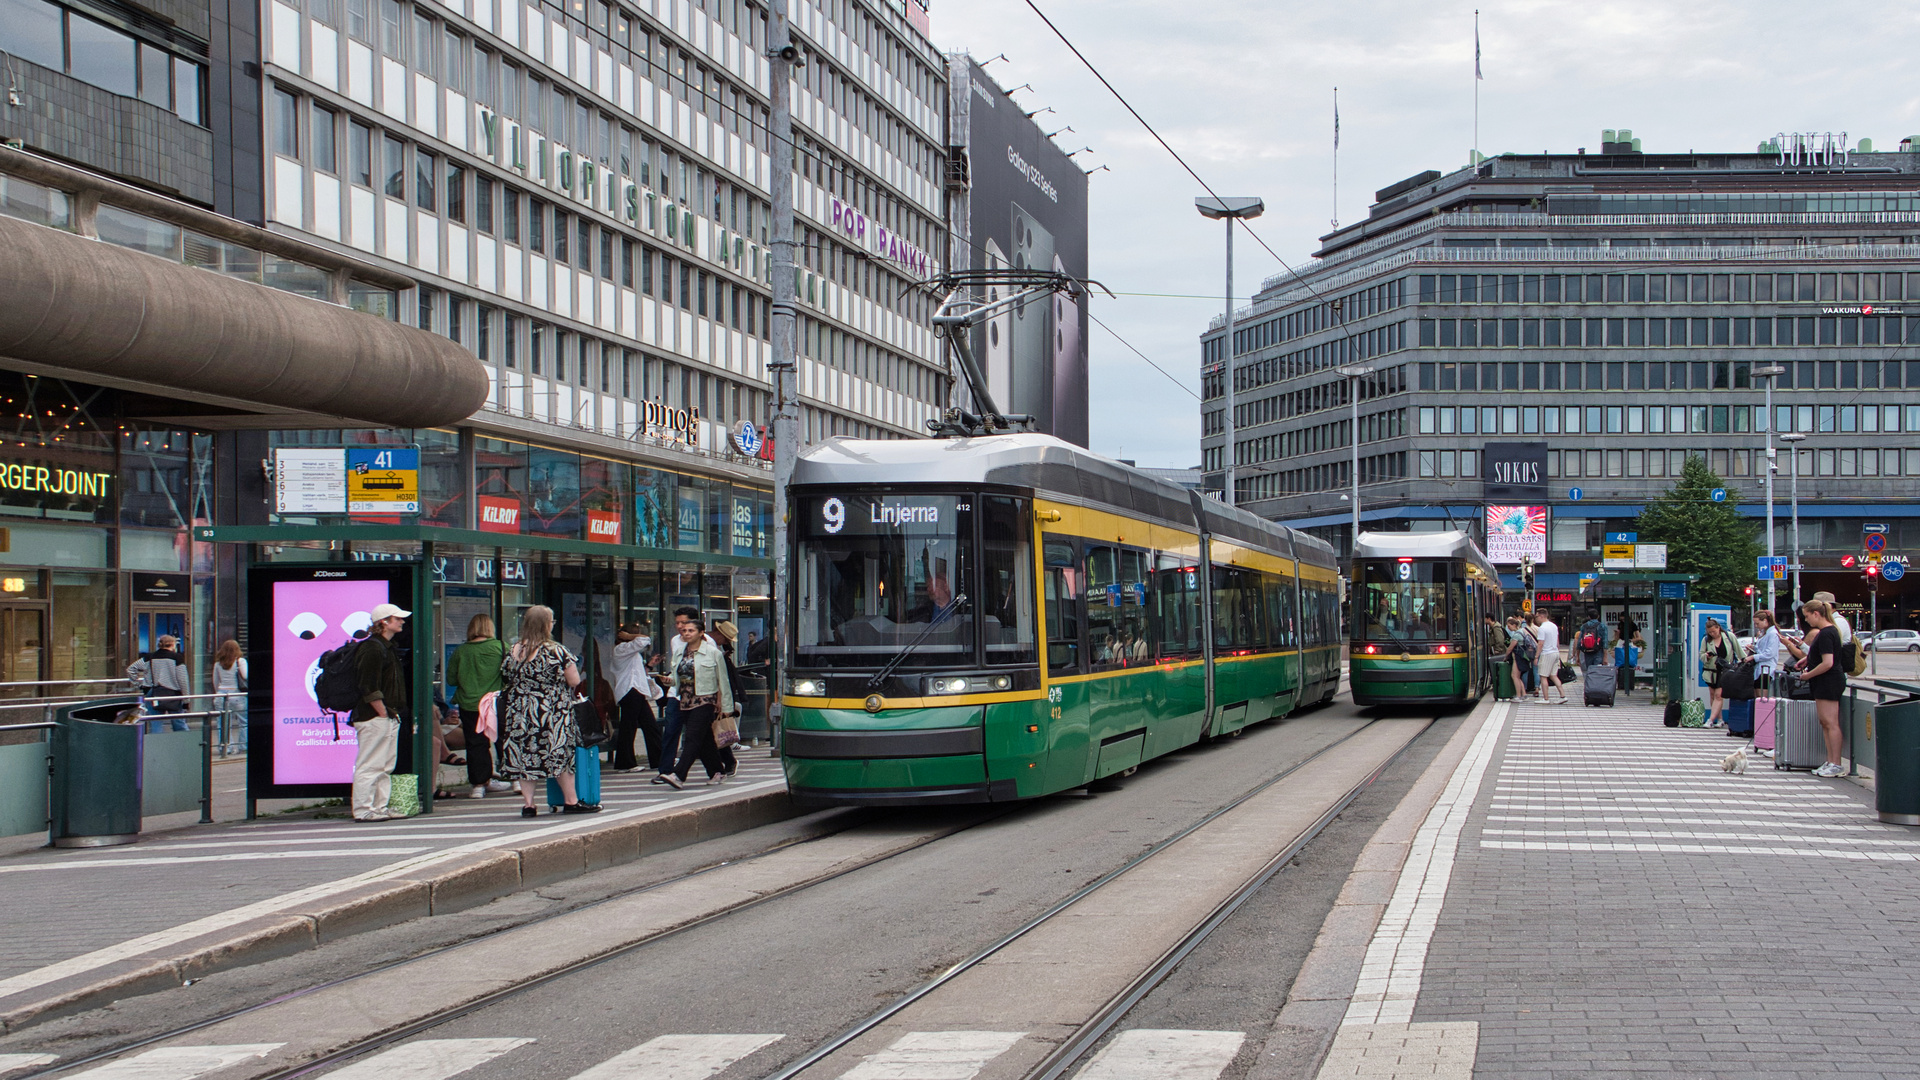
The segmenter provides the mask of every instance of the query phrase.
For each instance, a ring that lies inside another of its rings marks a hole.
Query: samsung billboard
[[[968,254],[971,267],[1065,272],[1077,279],[1087,278],[1087,176],[969,56],[964,63],[968,85],[956,88],[956,105],[964,101],[964,132],[970,177]],[[1074,298],[1059,292],[1003,311],[976,332],[974,347],[997,404],[1006,412],[1033,414],[1037,429],[1083,446],[1088,442],[1087,314],[1084,295]]]

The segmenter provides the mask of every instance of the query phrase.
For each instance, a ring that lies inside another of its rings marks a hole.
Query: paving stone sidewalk
[[[1920,831],[1876,822],[1869,792],[1854,783],[1780,771],[1756,756],[1743,776],[1722,772],[1719,759],[1744,743],[1713,729],[1666,729],[1654,708],[1624,703],[1614,709],[1517,705],[1463,830],[1443,909],[1432,937],[1412,1019],[1419,1023],[1478,1023],[1475,1077],[1915,1077],[1920,1069]]]

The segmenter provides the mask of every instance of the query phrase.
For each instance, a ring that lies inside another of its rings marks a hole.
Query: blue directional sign
[[[1603,543],[1610,544],[1637,544],[1637,532],[1607,532]]]
[[[1757,561],[1757,578],[1764,581],[1768,580],[1779,581],[1785,580],[1787,576],[1788,558],[1784,556],[1758,556]]]
[[[1905,565],[1899,562],[1888,561],[1882,564],[1881,575],[1885,581],[1892,582],[1901,580],[1906,572]]]
[[[1570,488],[1569,495],[1570,499],[1574,501],[1579,501],[1582,497],[1582,489],[1578,487]]]
[[[1727,494],[1726,489],[1722,488],[1716,488],[1711,490],[1710,495],[1711,500],[1716,503],[1724,502]]]

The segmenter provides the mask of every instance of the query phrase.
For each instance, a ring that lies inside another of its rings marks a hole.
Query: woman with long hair
[[[213,708],[220,716],[220,746],[229,754],[243,752],[246,746],[248,667],[237,639],[227,639],[221,643],[215,655],[212,673],[212,688],[215,695]]]
[[[1725,722],[1722,715],[1727,707],[1720,684],[1721,675],[1742,658],[1742,650],[1731,634],[1725,632],[1716,619],[1708,619],[1700,652],[1701,673],[1709,689],[1710,703],[1706,727],[1723,726]]]
[[[454,650],[446,665],[446,680],[453,688],[459,723],[464,740],[469,798],[484,798],[489,791],[504,792],[512,788],[506,781],[494,779],[492,743],[476,729],[480,718],[479,701],[487,694],[502,689],[502,667],[507,648],[497,637],[493,619],[487,614],[476,614],[468,622],[465,642]]]
[[[709,785],[725,780],[724,768],[713,738],[713,723],[719,716],[733,714],[735,706],[724,655],[716,643],[706,635],[704,619],[697,614],[688,616],[679,628],[683,646],[676,656],[672,671],[672,687],[679,704],[682,732],[679,758],[672,772],[662,774],[662,782],[681,789],[696,758],[706,767]]]
[[[562,791],[564,814],[597,813],[599,806],[578,801],[574,781],[576,750],[583,741],[573,711],[574,690],[583,681],[575,657],[552,637],[554,615],[550,607],[538,605],[528,608],[522,616],[519,636],[501,664],[502,688],[499,701],[500,750],[500,777],[518,782],[523,801],[522,817],[536,817],[535,794],[537,781],[554,779]]]

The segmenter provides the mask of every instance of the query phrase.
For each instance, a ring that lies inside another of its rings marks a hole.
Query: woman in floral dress
[[[533,606],[523,614],[519,637],[501,664],[503,686],[499,700],[499,776],[517,782],[523,799],[522,817],[536,817],[535,792],[538,780],[556,779],[564,799],[563,814],[595,813],[599,806],[579,803],[574,784],[575,752],[582,740],[573,712],[574,689],[583,681],[573,655],[551,637],[555,615],[548,606]]]

